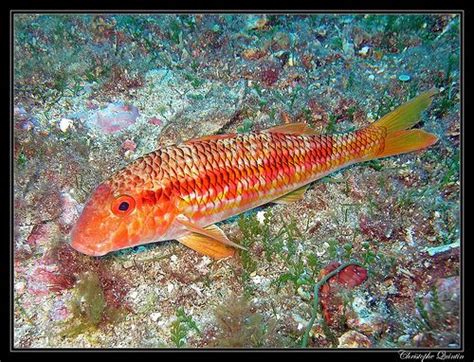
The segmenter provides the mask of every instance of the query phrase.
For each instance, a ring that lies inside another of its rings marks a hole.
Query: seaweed
[[[247,133],[251,132],[253,124],[253,122],[249,119],[248,118],[243,120],[242,126],[240,126],[237,128],[237,132],[241,134]]]
[[[174,344],[177,348],[181,348],[185,346],[187,337],[190,331],[194,331],[198,334],[202,334],[196,323],[192,318],[192,317],[186,314],[183,307],[179,307],[176,312],[176,319],[171,325],[171,339]]]
[[[255,348],[267,346],[271,341],[276,325],[272,319],[266,321],[263,315],[257,312],[255,306],[253,306],[245,296],[239,296],[231,295],[224,303],[215,309],[214,314],[217,324],[217,334],[210,346],[225,348]]]
[[[327,306],[326,299],[329,297],[331,288],[329,284],[329,280],[334,280],[343,287],[352,288],[358,285],[364,281],[367,275],[359,272],[366,271],[359,262],[351,261],[343,264],[335,263],[330,264],[321,272],[324,274],[318,282],[314,284],[313,302],[311,312],[311,318],[304,331],[301,342],[301,347],[307,347],[310,332],[317,318],[318,313],[322,312],[325,320],[322,324],[325,333],[334,344],[334,339],[329,328],[325,329],[326,321],[328,324],[331,320]]]
[[[73,320],[63,323],[64,327],[60,335],[72,338],[89,331],[94,331],[102,324],[109,322],[116,322],[122,318],[124,310],[121,308],[117,308],[108,304],[105,295],[104,290],[101,285],[98,274],[91,272],[85,272],[79,276],[79,279],[73,292],[73,296],[70,302],[70,310],[73,316]]]
[[[238,225],[243,235],[240,244],[247,249],[243,250],[240,250],[239,255],[243,270],[242,275],[242,280],[246,294],[251,292],[249,284],[250,280],[250,275],[256,270],[257,266],[257,262],[252,257],[250,249],[255,243],[260,232],[259,222],[255,215],[249,216],[241,215],[238,220]]]

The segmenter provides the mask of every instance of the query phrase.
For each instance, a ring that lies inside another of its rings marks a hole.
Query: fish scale
[[[193,206],[201,207],[197,212],[205,211],[205,215],[222,212],[221,208],[246,209],[251,208],[256,202],[260,203],[279,196],[286,192],[297,184],[307,183],[333,168],[342,166],[348,162],[359,160],[377,150],[383,137],[383,131],[370,129],[351,134],[337,136],[317,135],[311,136],[274,133],[261,133],[235,136],[223,139],[198,141],[187,145],[173,146],[159,150],[137,160],[129,166],[135,176],[133,185],[148,203],[152,200],[149,195],[158,189],[139,189],[150,179],[155,179],[156,175],[161,175],[160,183],[168,196],[178,198]],[[130,187],[130,172],[125,171],[117,178],[126,177],[121,183],[116,181],[112,183],[117,194],[124,192]],[[239,151],[228,153],[229,148]],[[192,211],[190,217],[195,216],[196,211]],[[211,202],[215,207],[209,208]],[[155,171],[158,167],[162,172]],[[190,170],[200,170],[197,173]]]

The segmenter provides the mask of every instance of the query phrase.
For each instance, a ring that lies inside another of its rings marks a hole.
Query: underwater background
[[[455,14],[291,14],[214,14],[178,15],[76,14],[14,14],[14,74],[13,155],[14,177],[14,348],[184,348],[219,347],[250,348],[395,348],[422,347],[459,348],[460,344],[460,17]],[[219,223],[230,239],[248,247],[233,258],[215,261],[173,241],[150,244],[94,258],[78,253],[69,246],[71,230],[93,188],[133,160],[164,145],[206,135],[263,130],[282,123],[304,122],[322,133],[344,132],[363,127],[432,86],[440,91],[422,117],[421,126],[439,137],[439,142],[427,150],[354,165],[315,182],[302,200],[290,205],[268,205]],[[338,266],[349,265],[333,278],[322,279]],[[358,280],[350,268],[357,264],[365,278]]]

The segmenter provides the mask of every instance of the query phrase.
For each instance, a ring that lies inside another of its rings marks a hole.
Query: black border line
[[[14,14],[36,13],[41,14],[94,14],[98,13],[109,14],[182,14],[260,14],[301,15],[324,14],[429,14],[460,14],[460,58],[461,126],[461,142],[460,146],[461,160],[460,180],[461,186],[460,213],[461,265],[460,279],[461,283],[461,302],[460,306],[461,312],[460,325],[461,343],[460,348],[447,349],[435,348],[431,349],[413,348],[398,349],[386,348],[354,349],[328,348],[324,349],[314,348],[303,349],[299,348],[277,348],[243,349],[232,348],[226,349],[200,348],[165,348],[161,349],[125,348],[98,349],[76,348],[35,348],[23,349],[14,347],[13,338],[13,276],[13,223],[10,224],[10,325],[9,354],[26,354],[38,352],[85,352],[89,353],[104,352],[157,352],[161,353],[172,352],[197,352],[201,353],[212,352],[316,352],[330,353],[353,352],[359,353],[376,352],[390,353],[398,355],[402,351],[417,353],[430,353],[445,352],[449,354],[458,352],[462,354],[466,352],[464,323],[465,311],[465,286],[464,269],[465,265],[464,210],[464,125],[465,109],[464,104],[465,91],[464,87],[465,77],[465,11],[461,9],[422,9],[400,10],[384,9],[376,9],[364,10],[360,9],[354,10],[341,9],[307,10],[285,10],[281,9],[273,10],[258,9],[254,10],[195,9],[177,10],[133,10],[115,9],[65,10],[41,9],[37,10],[27,9],[10,9],[9,23],[10,59],[10,105],[9,110],[10,127],[12,128],[13,117],[13,18]],[[13,145],[13,132],[11,128],[10,133],[9,161],[10,171],[10,184],[13,185],[14,176],[13,171],[12,149]],[[10,185],[10,220],[13,221],[13,188]],[[44,1],[42,5],[46,5]]]

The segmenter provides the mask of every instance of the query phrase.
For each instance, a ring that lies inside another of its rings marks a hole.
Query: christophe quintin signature
[[[427,361],[442,360],[464,360],[464,355],[459,352],[449,352],[445,351],[431,352],[432,351],[426,352],[420,352],[404,351],[402,350],[398,352],[400,359],[405,360]]]

